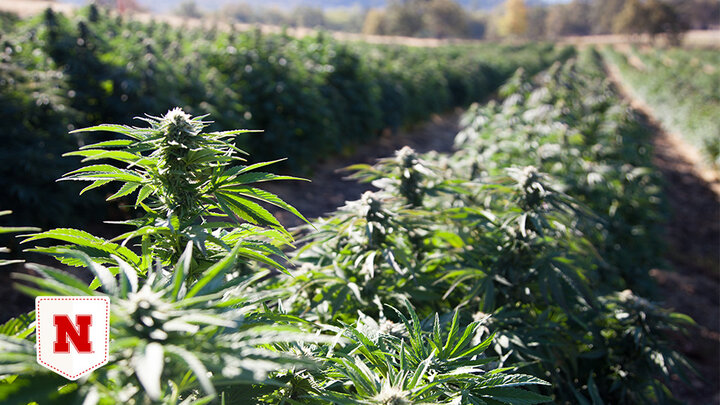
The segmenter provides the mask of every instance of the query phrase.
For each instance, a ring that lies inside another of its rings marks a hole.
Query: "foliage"
[[[507,36],[522,36],[527,30],[527,11],[524,0],[507,0],[504,6],[504,14],[502,19],[500,22],[500,34]]]
[[[349,168],[357,179],[369,182],[380,189],[315,222],[316,233],[308,228],[303,247],[291,256],[302,265],[289,276],[279,275],[276,285],[287,285],[294,292],[283,304],[311,320],[352,322],[358,316],[389,317],[381,304],[412,302],[420,316],[457,311],[459,318],[482,320],[498,334],[493,350],[510,350],[507,361],[520,361],[531,374],[551,379],[552,389],[540,390],[558,402],[656,403],[670,399],[667,385],[672,375],[682,375],[689,369],[683,357],[671,349],[667,333],[681,332],[693,321],[662,309],[637,295],[653,292],[648,272],[658,261],[660,245],[656,230],[662,209],[658,179],[649,169],[648,133],[605,83],[599,55],[589,51],[566,63],[558,63],[534,81],[519,72],[501,91],[506,100],[472,109],[464,119],[467,127],[458,134],[456,153],[420,155],[406,148],[372,166],[358,165]]]
[[[27,227],[0,227],[0,234],[16,233],[23,232],[28,232],[39,231],[39,228]],[[0,266],[21,263],[23,260],[12,260],[0,259]],[[0,216],[5,216],[11,214],[11,211],[0,211]],[[8,253],[9,249],[0,246],[0,253]]]
[[[451,38],[460,38],[468,36],[468,22],[469,16],[459,3],[453,0],[412,0],[408,1],[392,1],[385,10],[372,9],[366,14],[362,33],[374,35],[395,35],[413,37]]]
[[[0,151],[0,158],[4,163],[0,177],[0,186],[3,190],[2,206],[15,212],[15,224],[36,221],[37,225],[46,226],[50,218],[70,217],[77,218],[78,212],[86,208],[81,205],[75,209],[66,204],[78,190],[73,188],[62,188],[54,182],[58,175],[72,167],[72,163],[61,160],[60,154],[77,147],[80,139],[66,135],[69,123],[79,115],[66,101],[69,90],[62,73],[52,67],[49,58],[31,54],[21,43],[11,42],[3,35],[4,44],[0,54],[0,116],[6,123],[0,137],[3,147]],[[37,210],[27,207],[44,207],[38,219]],[[54,194],[55,198],[49,199],[43,197],[44,193]],[[32,40],[29,33],[21,42]]]
[[[28,223],[30,216],[44,215],[39,226],[65,226],[84,221],[97,221],[86,213],[103,212],[98,191],[89,194],[92,198],[78,202],[72,197],[76,189],[54,183],[54,179],[69,171],[73,163],[58,156],[83,145],[112,139],[113,134],[67,133],[69,129],[111,122],[128,125],[133,117],[148,111],[158,113],[177,105],[195,115],[211,113],[215,120],[209,130],[238,126],[266,131],[260,134],[238,138],[236,146],[256,151],[258,159],[274,160],[287,156],[292,157],[283,165],[306,170],[309,163],[349,150],[388,129],[394,130],[487,96],[520,65],[533,73],[547,66],[559,53],[549,44],[514,47],[475,45],[422,48],[339,42],[322,33],[302,39],[284,35],[201,28],[172,27],[167,24],[127,20],[90,5],[70,18],[49,10],[34,19],[4,21],[0,59],[0,115],[8,124],[0,136],[6,146],[0,153],[4,163],[0,177],[4,192],[0,205],[15,212],[17,223]],[[114,219],[127,218],[129,213],[115,208]],[[47,192],[57,196],[49,201],[42,196]]]
[[[334,372],[352,382],[356,391],[348,395],[331,392],[327,397],[332,398],[332,403],[407,404],[434,403],[440,404],[496,402],[510,404],[533,404],[547,402],[551,398],[517,388],[547,383],[532,376],[519,374],[509,375],[503,373],[503,369],[496,369],[486,373],[486,365],[497,359],[481,355],[492,344],[493,336],[483,337],[479,330],[482,322],[472,322],[461,330],[458,312],[455,312],[446,334],[442,331],[439,316],[435,314],[431,331],[423,331],[421,322],[410,305],[405,303],[412,320],[407,319],[403,313],[393,308],[402,321],[400,325],[384,319],[379,323],[369,317],[361,317],[357,327],[349,327],[346,333],[354,348],[350,355],[337,356],[331,360],[337,364]]]
[[[300,249],[288,252],[294,237],[262,206],[271,203],[303,218],[293,207],[258,187],[257,182],[298,179],[257,171],[276,161],[244,162],[235,137],[249,130],[217,131],[210,122],[175,108],[161,117],[145,116],[141,127],[129,126],[124,116],[117,124],[95,125],[73,132],[94,141],[67,155],[84,157],[84,167],[66,172],[62,180],[91,182],[86,190],[115,183],[111,199],[126,198],[142,216],[120,223],[132,229],[108,240],[82,230],[62,228],[26,235],[24,242],[46,243],[30,249],[53,256],[65,265],[88,270],[95,278],[89,286],[69,272],[32,264],[33,274],[19,275],[21,290],[32,295],[102,295],[111,298],[111,363],[78,382],[68,383],[34,362],[34,313],[24,314],[0,326],[0,402],[13,403],[73,401],[92,403],[205,403],[209,402],[419,404],[425,403],[528,404],[547,402],[636,404],[670,402],[669,381],[684,376],[690,366],[669,344],[669,333],[682,333],[693,321],[644,299],[654,290],[648,271],[656,265],[662,248],[657,230],[663,211],[658,177],[650,168],[647,131],[606,82],[599,54],[590,49],[566,61],[573,51],[554,54],[552,46],[512,47],[513,58],[481,65],[481,53],[467,57],[470,46],[431,51],[332,42],[323,37],[300,39],[228,32],[176,32],[165,26],[150,25],[161,50],[192,67],[183,72],[156,57],[152,40],[137,46],[130,28],[146,27],[93,16],[108,31],[109,42],[133,48],[124,54],[150,54],[131,69],[109,70],[82,83],[82,68],[113,57],[114,52],[93,54],[103,43],[84,26],[82,64],[68,54],[68,20],[46,13],[40,37],[83,95],[76,105],[81,114],[114,115],[112,98],[126,96],[136,106],[180,100],[209,100],[187,110],[219,112],[217,127],[232,121],[269,125],[266,139],[253,135],[240,144],[293,153],[306,160],[350,145],[332,134],[339,130],[356,143],[384,125],[395,126],[488,93],[502,79],[512,77],[499,91],[502,100],[470,108],[452,154],[419,154],[407,147],[376,164],[351,166],[352,176],[379,189],[300,229]],[[239,86],[222,92],[209,91],[231,81]],[[533,75],[557,56],[561,59],[540,75]],[[447,56],[418,68],[429,57]],[[197,48],[185,38],[199,39]],[[327,125],[330,132],[313,133]],[[111,31],[123,26],[127,34]]]
[[[190,284],[189,276],[195,269],[192,265],[192,243],[174,267],[164,268],[159,264],[152,269],[141,269],[113,255],[120,273],[116,281],[113,271],[96,263],[82,251],[64,250],[63,254],[83,262],[102,282],[104,292],[100,293],[73,276],[48,267],[37,265],[29,266],[42,277],[22,276],[24,280],[38,285],[39,289],[22,286],[22,290],[34,295],[108,296],[111,301],[110,362],[87,378],[69,384],[36,363],[33,339],[34,324],[28,324],[16,333],[0,337],[3,352],[0,361],[6,384],[0,384],[0,397],[5,401],[52,400],[81,401],[90,399],[96,403],[110,403],[119,399],[124,402],[143,403],[149,400],[171,403],[203,398],[209,402],[223,386],[269,382],[268,374],[280,368],[309,364],[311,360],[270,349],[274,342],[317,340],[315,336],[305,333],[270,313],[257,312],[258,305],[273,298],[272,294],[256,294],[251,286],[262,274],[249,277],[235,277],[231,283],[224,282],[225,276],[232,271],[238,252],[237,248],[205,271],[196,283]],[[145,279],[139,279],[137,274],[145,274]],[[18,378],[9,378],[7,374],[15,374]]]
[[[720,19],[720,3],[704,0],[648,0],[644,1],[627,0],[573,0],[550,2],[539,5],[528,2],[527,13],[527,28],[524,32],[524,37],[529,39],[548,38],[556,38],[566,36],[573,36],[619,34],[648,34],[653,41],[656,36],[665,36],[671,44],[677,44],[687,29],[710,29]],[[489,16],[491,20],[503,17],[497,12]]]
[[[687,28],[671,4],[658,0],[652,0],[642,3],[636,0],[631,0],[626,3],[614,22],[613,27],[613,32],[621,34],[633,34],[648,33],[653,39],[657,34],[666,33],[671,44],[676,45],[680,43],[680,36]]]
[[[625,2],[625,4],[613,24],[613,33],[630,34],[639,34],[643,32],[649,24],[649,20],[642,3],[638,0],[630,0]]]
[[[592,3],[584,1],[573,1],[566,4],[559,4],[549,8],[547,11],[544,21],[540,22],[542,26],[540,30],[540,35],[545,35],[554,38],[570,35],[587,35],[591,33],[591,30],[600,28],[591,24],[592,11]],[[595,2],[597,7],[608,7],[608,3],[612,4],[612,0],[611,1]],[[615,15],[613,13],[611,17],[603,16],[605,18],[611,18]],[[602,24],[599,20],[596,24]]]
[[[80,132],[107,131],[126,137],[88,145],[68,154],[92,163],[67,173],[62,180],[90,181],[89,189],[112,182],[121,184],[113,199],[137,193],[134,206],[144,211],[143,217],[123,223],[136,228],[108,241],[81,230],[62,228],[26,235],[24,242],[44,240],[67,243],[59,246],[36,246],[33,250],[49,254],[67,265],[87,269],[96,277],[90,285],[64,271],[37,264],[28,265],[34,273],[15,275],[22,283],[17,288],[31,295],[108,296],[111,304],[110,363],[71,384],[35,362],[35,313],[24,314],[0,326],[0,402],[22,404],[37,402],[197,404],[254,399],[262,403],[454,403],[472,401],[476,403],[535,404],[549,399],[526,388],[548,383],[536,377],[513,373],[514,367],[500,367],[494,358],[483,355],[494,339],[484,336],[480,321],[462,327],[457,311],[447,329],[436,313],[431,331],[425,330],[412,305],[404,300],[406,312],[397,311],[405,332],[382,330],[378,325],[389,321],[365,317],[355,325],[338,323],[320,324],[283,305],[293,292],[287,285],[274,283],[278,269],[287,273],[280,248],[293,240],[287,230],[256,201],[279,206],[303,218],[294,208],[275,196],[256,187],[257,182],[298,179],[256,171],[274,162],[241,165],[231,138],[248,130],[204,132],[209,122],[176,108],[161,117],[140,118],[149,126],[141,127],[107,124],[76,130]],[[129,248],[125,244],[138,238],[139,243]],[[340,318],[352,320],[350,313]]]

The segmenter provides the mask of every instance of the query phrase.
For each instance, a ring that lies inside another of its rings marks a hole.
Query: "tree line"
[[[533,39],[554,38],[573,35],[624,34],[667,34],[675,38],[688,29],[707,29],[720,24],[720,2],[712,0],[577,0],[555,4],[531,4],[522,0],[508,0],[501,6],[489,12],[475,12],[464,9],[454,0],[394,0],[384,10],[370,10],[367,14],[363,28],[366,34],[381,34],[440,37],[464,37],[490,39],[506,37],[517,37]]]
[[[229,4],[214,15],[237,22],[315,28],[370,34],[436,38],[460,38],[493,39],[508,37],[535,39],[551,39],[566,36],[616,34],[649,34],[653,37],[658,34],[669,34],[670,40],[678,40],[683,31],[690,29],[708,29],[720,26],[720,2],[713,0],[579,0],[550,4],[527,0],[508,0],[491,10],[481,10],[465,7],[455,0],[389,0],[384,8],[363,8],[359,6],[339,9],[299,6],[291,9],[274,7],[260,8],[243,3]],[[194,0],[185,0],[175,12],[180,15],[190,17],[200,17],[212,14],[202,10]]]

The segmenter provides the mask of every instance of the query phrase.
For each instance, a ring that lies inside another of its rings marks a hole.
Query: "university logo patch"
[[[71,380],[75,380],[108,363],[109,343],[109,311],[110,305],[108,297],[36,297],[36,311],[37,363]]]

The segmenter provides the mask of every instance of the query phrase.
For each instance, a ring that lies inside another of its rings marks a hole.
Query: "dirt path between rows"
[[[353,164],[364,163],[373,164],[380,158],[392,156],[395,151],[407,145],[421,153],[433,150],[439,152],[450,152],[453,148],[454,137],[459,130],[459,120],[462,110],[458,109],[443,115],[433,115],[430,120],[422,124],[396,134],[385,133],[382,137],[358,146],[352,154],[348,156],[329,159],[314,166],[311,172],[312,182],[296,182],[268,183],[263,188],[278,195],[295,206],[307,219],[316,218],[332,212],[349,201],[358,199],[364,191],[375,189],[372,185],[344,179],[349,173],[340,170]],[[286,227],[301,225],[302,221],[285,211],[276,210],[273,212]]]
[[[700,377],[692,378],[690,387],[679,382],[672,387],[674,394],[684,403],[690,405],[720,404],[720,182],[717,175],[702,167],[700,158],[681,138],[664,130],[645,103],[632,97],[624,85],[616,68],[607,64],[608,76],[654,134],[652,139],[653,149],[653,164],[662,174],[664,181],[664,190],[671,215],[666,225],[665,231],[667,268],[651,270],[651,274],[659,285],[659,296],[664,306],[689,315],[697,322],[697,327],[690,331],[687,336],[676,339],[677,348],[696,365]]]

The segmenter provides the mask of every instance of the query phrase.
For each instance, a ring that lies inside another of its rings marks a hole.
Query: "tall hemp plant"
[[[121,258],[138,266],[142,276],[151,264],[148,260],[151,256],[166,265],[177,261],[190,241],[196,250],[192,257],[193,265],[188,280],[193,282],[200,272],[235,247],[239,258],[259,261],[284,271],[284,266],[270,257],[285,258],[280,248],[289,244],[293,239],[276,218],[257,202],[269,203],[285,209],[305,220],[297,210],[273,194],[258,188],[257,183],[275,180],[301,180],[297,178],[256,171],[277,161],[243,165],[244,159],[236,154],[247,154],[227,140],[241,133],[253,132],[246,130],[202,133],[208,122],[201,117],[193,118],[176,107],[162,117],[141,117],[150,127],[141,128],[118,125],[101,125],[78,130],[73,132],[105,131],[117,133],[132,138],[107,141],[85,146],[65,156],[83,156],[83,163],[109,159],[116,164],[91,164],[66,174],[61,180],[92,182],[81,193],[114,182],[122,185],[108,200],[135,195],[134,207],[145,211],[141,218],[121,222],[136,228],[115,238],[112,242],[122,242],[119,247],[111,246],[83,232],[69,229],[59,229],[37,234],[25,240],[52,239],[73,243],[100,264],[108,262],[111,249],[115,249]],[[140,238],[143,256],[137,257],[128,249],[123,248],[128,241]],[[36,249],[55,256],[57,247]],[[71,259],[66,264],[77,263]]]
[[[273,161],[244,166],[229,138],[248,130],[203,133],[208,122],[175,108],[162,117],[142,117],[150,126],[142,128],[118,125],[103,125],[77,130],[114,132],[129,137],[89,145],[67,155],[84,157],[84,161],[93,163],[66,174],[61,180],[91,181],[85,191],[113,182],[121,185],[108,201],[136,193],[134,206],[145,212],[140,218],[122,222],[135,228],[109,241],[78,229],[57,229],[28,235],[23,242],[46,240],[65,242],[61,245],[39,246],[28,250],[50,254],[66,265],[88,268],[96,276],[90,287],[70,274],[46,266],[28,265],[37,275],[18,275],[25,283],[18,288],[32,295],[108,295],[111,300],[111,359],[108,365],[72,384],[34,363],[34,315],[11,321],[3,329],[0,373],[6,378],[0,386],[0,399],[25,403],[31,400],[57,401],[84,398],[104,403],[161,401],[169,404],[195,399],[204,403],[216,397],[218,386],[266,382],[270,371],[312,362],[308,359],[270,349],[276,341],[322,340],[301,331],[293,320],[269,309],[269,302],[278,298],[281,290],[258,292],[252,286],[269,271],[241,274],[239,263],[259,262],[284,272],[282,248],[293,240],[278,220],[255,201],[277,205],[303,218],[295,209],[277,197],[256,187],[257,182],[295,178],[255,171]],[[140,242],[135,246],[127,246],[132,239]],[[95,164],[99,159],[113,163]]]
[[[403,324],[365,317],[352,325],[333,326],[313,323],[283,308],[292,287],[267,280],[286,271],[287,260],[282,249],[291,245],[293,237],[260,203],[276,205],[304,219],[299,212],[276,196],[257,187],[258,182],[298,179],[257,171],[274,161],[246,165],[231,142],[233,136],[250,131],[203,132],[208,122],[175,108],[162,117],[144,117],[147,127],[103,125],[77,130],[113,132],[128,137],[89,145],[66,155],[83,157],[90,164],[66,174],[61,180],[92,182],[83,192],[115,182],[120,187],[108,200],[134,197],[134,207],[144,215],[121,223],[134,228],[110,240],[76,229],[58,229],[26,235],[23,242],[48,241],[64,243],[28,249],[53,256],[65,265],[88,268],[96,278],[88,285],[70,273],[34,263],[28,266],[34,273],[18,275],[19,289],[31,295],[108,296],[111,303],[109,364],[72,383],[36,364],[34,313],[25,314],[0,326],[0,399],[2,403],[179,404],[246,401],[295,404],[365,403],[370,404],[471,403],[534,404],[550,400],[523,387],[547,384],[536,377],[507,373],[513,368],[497,368],[497,359],[483,354],[493,337],[484,335],[477,321],[461,330],[457,314],[449,325],[436,315],[428,331],[408,301],[405,312],[396,311]]]

